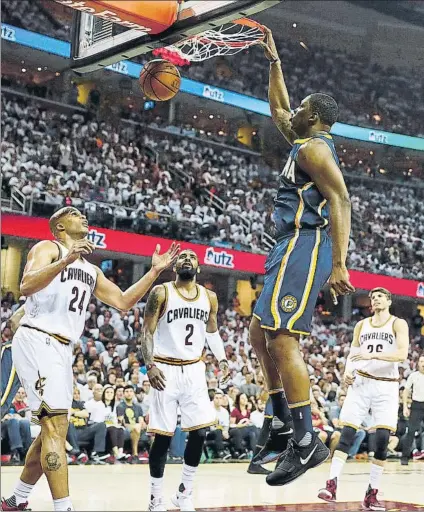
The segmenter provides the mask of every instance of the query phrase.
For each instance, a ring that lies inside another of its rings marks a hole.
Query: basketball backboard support
[[[71,53],[72,61],[71,67],[78,73],[82,74],[99,70],[122,60],[127,60],[161,47],[168,46],[184,38],[198,34],[207,29],[212,29],[239,18],[248,17],[278,4],[281,0],[268,0],[264,1],[252,0],[189,0],[181,3],[177,21],[164,31],[156,35],[152,35],[140,30],[130,29],[81,11],[75,10],[74,14]]]

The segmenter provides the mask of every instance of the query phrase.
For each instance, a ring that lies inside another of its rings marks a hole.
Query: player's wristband
[[[149,371],[154,367],[156,367],[156,364],[154,363],[153,363],[146,365],[147,372],[148,371]]]

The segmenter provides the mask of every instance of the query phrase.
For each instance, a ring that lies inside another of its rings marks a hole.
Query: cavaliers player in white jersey
[[[390,314],[389,309],[392,303],[390,292],[384,288],[375,288],[369,293],[373,316],[359,322],[355,327],[353,340],[347,361],[344,379],[349,388],[340,416],[340,421],[343,425],[341,437],[331,463],[330,476],[325,489],[321,489],[318,496],[325,501],[332,502],[336,501],[337,481],[341,474],[356,432],[371,409],[371,411],[376,432],[376,450],[371,466],[369,484],[363,503],[363,510],[385,511],[385,506],[379,502],[377,495],[386,459],[390,433],[396,431],[399,405],[398,363],[407,360],[409,344],[409,330],[407,322]]]
[[[86,217],[73,207],[59,209],[50,219],[49,225],[55,241],[40,241],[29,252],[20,287],[21,294],[27,297],[25,312],[13,340],[12,351],[13,361],[20,380],[26,391],[34,422],[41,424],[41,432],[28,451],[23,471],[12,496],[2,500],[1,509],[9,511],[26,509],[30,492],[41,476],[45,474],[52,494],[55,510],[73,510],[69,495],[67,462],[65,444],[68,427],[68,412],[72,402],[72,343],[78,341],[84,329],[86,311],[91,295],[114,308],[125,311],[129,310],[145,295],[160,273],[174,261],[180,248],[173,243],[170,249],[161,256],[158,245],[152,259],[152,267],[146,275],[124,292],[105,277],[99,268],[86,261],[85,257],[93,252],[95,246],[87,239],[88,227]]]
[[[149,456],[151,484],[149,511],[167,511],[162,491],[164,470],[168,451],[177,423],[177,417],[180,408],[182,430],[189,432],[184,458],[182,480],[177,493],[171,499],[174,505],[183,511],[193,511],[192,492],[194,476],[201,457],[207,427],[216,423],[216,413],[209,399],[205,375],[205,365],[201,359],[206,341],[218,361],[224,380],[230,376],[222,340],[218,332],[217,319],[218,303],[216,294],[196,283],[196,277],[200,270],[197,256],[192,250],[183,250],[178,257],[174,268],[177,280],[156,286],[150,293],[145,310],[144,326],[141,344],[148,377],[153,388],[149,416],[149,431],[156,434]]]

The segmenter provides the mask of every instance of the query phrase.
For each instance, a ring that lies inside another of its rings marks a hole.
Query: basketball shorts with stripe
[[[259,319],[262,328],[271,330],[286,329],[294,333],[309,334],[313,314],[318,294],[330,277],[332,266],[332,246],[331,239],[325,231],[318,229],[312,230],[298,231],[294,234],[280,239],[271,250],[266,260],[265,269],[264,286],[253,312],[254,316]]]
[[[33,415],[34,422],[44,414],[51,415],[68,413],[72,403],[73,393],[72,348],[71,344],[66,345],[45,333],[21,326],[16,332],[13,340],[12,351],[13,362],[22,385],[27,393],[28,403]]]
[[[399,396],[399,385],[397,381],[381,381],[368,378],[357,375],[353,384],[348,389],[347,395],[342,408],[339,419],[343,425],[359,428],[364,420],[368,417],[370,409],[372,417],[372,423],[371,427],[378,428],[386,428],[394,432],[396,431],[398,418]]]
[[[183,431],[197,430],[215,424],[217,420],[213,405],[209,398],[205,374],[205,364],[200,361],[191,365],[177,366],[160,363],[155,363],[164,374],[166,379],[166,386],[164,390],[160,391],[152,389],[149,396],[150,400],[149,417],[149,432],[172,436],[177,426],[178,415],[181,414],[181,427]]]

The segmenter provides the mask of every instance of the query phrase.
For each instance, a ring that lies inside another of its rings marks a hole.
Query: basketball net
[[[265,34],[261,25],[253,20],[246,18],[242,18],[213,29],[210,29],[197,35],[190,37],[172,45],[156,50],[157,54],[176,64],[181,65],[170,59],[179,58],[189,62],[200,62],[214,57],[235,55],[241,51],[264,40]]]

